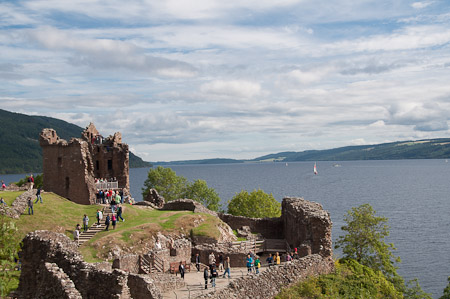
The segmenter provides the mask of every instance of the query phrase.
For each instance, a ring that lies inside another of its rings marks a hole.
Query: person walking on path
[[[115,215],[113,213],[111,219],[113,230],[115,229],[117,219]]]
[[[122,212],[123,210],[121,205],[119,205],[117,209],[117,220],[122,219],[122,222],[126,221],[125,220],[122,216]]]
[[[252,272],[253,263],[253,259],[250,254],[248,254],[246,260],[246,267],[247,265],[248,274],[251,274]]]
[[[254,262],[256,274],[259,274],[259,270],[261,262],[260,264],[260,261],[259,256],[256,256],[255,264]]]
[[[179,269],[180,275],[183,280],[184,280],[185,269],[183,264],[180,260]]]
[[[225,270],[223,274],[223,278],[225,278],[225,275],[228,274],[228,278],[230,279],[231,278],[230,273],[230,258],[231,257],[227,256],[224,262],[223,267],[224,265],[224,270]]]
[[[88,229],[89,217],[85,214],[84,213],[83,222],[83,230],[85,233]]]
[[[35,203],[38,203],[39,199],[42,205],[43,201],[41,195],[41,188],[38,188],[36,194],[36,198],[37,196]]]
[[[195,263],[197,270],[198,273],[200,270],[200,257],[198,253],[197,253],[195,257]]]
[[[74,241],[75,241],[78,246],[79,244],[79,239],[80,233],[79,228],[79,224],[77,224],[76,228],[73,233],[74,235]]]
[[[212,251],[208,258],[209,262],[209,265],[212,270],[212,266],[215,266],[216,260],[213,252]]]
[[[102,210],[101,212],[98,208],[96,216],[97,220],[97,226],[99,226],[101,221],[103,217]]]
[[[33,215],[34,214],[33,207],[33,202],[30,196],[28,199],[28,213],[29,215]]]
[[[207,288],[209,276],[209,272],[207,268],[205,266],[204,272],[205,288],[206,290]]]
[[[217,270],[215,265],[213,265],[213,267],[211,269],[211,283],[212,287],[216,287],[216,281],[215,281],[217,276],[218,276]]]
[[[281,263],[281,258],[278,252],[276,252],[275,261],[276,265],[280,265]]]
[[[269,253],[269,258],[268,256],[266,260],[268,264],[268,266],[269,268],[273,266],[274,260],[271,253],[270,255]]]
[[[219,256],[219,271],[220,271],[224,270],[223,263],[224,261],[222,253],[220,253]]]
[[[109,229],[110,222],[110,218],[109,213],[106,217],[105,222],[105,227],[106,225],[105,231],[108,231]]]

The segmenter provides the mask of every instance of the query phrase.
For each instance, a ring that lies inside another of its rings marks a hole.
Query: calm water
[[[333,167],[333,162],[317,162],[319,175],[313,176],[313,163],[309,162],[289,163],[288,167],[283,163],[171,166],[176,172],[190,180],[203,179],[218,192],[224,204],[242,189],[250,191],[259,188],[273,195],[279,201],[286,196],[296,196],[320,203],[330,212],[333,223],[333,241],[341,234],[342,219],[347,210],[364,203],[370,203],[379,215],[388,217],[391,234],[388,241],[394,243],[397,248],[395,255],[402,257],[399,272],[407,281],[416,277],[425,291],[433,294],[433,299],[441,296],[450,274],[450,183],[450,164],[442,160],[400,160],[398,161],[354,161],[338,162],[342,167]],[[148,173],[148,168],[130,169],[131,191],[136,200],[141,200],[141,189]],[[0,175],[5,182],[17,181],[24,175]]]

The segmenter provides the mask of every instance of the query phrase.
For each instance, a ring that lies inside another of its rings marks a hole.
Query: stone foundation
[[[48,231],[35,231],[27,235],[23,241],[23,248],[21,253],[22,269],[18,288],[16,293],[19,298],[65,298],[66,294],[74,294],[75,298],[80,294],[82,298],[131,298],[131,294],[135,294],[132,298],[162,298],[159,290],[155,287],[151,278],[144,278],[136,274],[128,281],[130,275],[122,270],[107,271],[98,269],[95,265],[84,262],[75,244],[66,235]],[[49,282],[56,280],[61,283],[52,283],[50,293],[47,284],[41,281],[41,276]]]
[[[28,204],[28,200],[29,196],[34,202],[36,195],[35,197],[36,190],[33,189],[32,191],[26,191],[16,198],[10,207],[6,206],[0,205],[0,214],[2,214],[12,218],[17,219],[27,210]]]

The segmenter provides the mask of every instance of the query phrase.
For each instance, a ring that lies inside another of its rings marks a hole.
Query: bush
[[[281,217],[281,204],[275,200],[272,194],[268,194],[263,191],[259,189],[253,191],[249,194],[247,191],[243,190],[235,195],[228,203],[228,213],[233,215],[257,218],[272,217]]]

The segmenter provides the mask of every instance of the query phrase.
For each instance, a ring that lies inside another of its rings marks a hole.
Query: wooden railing
[[[164,263],[162,259],[160,258],[155,254],[154,256],[153,254],[153,259],[154,263],[153,264],[155,269],[159,272],[164,273]]]
[[[141,271],[147,274],[151,272],[152,272],[152,265],[151,261],[148,257],[141,255],[139,257],[139,267]]]

